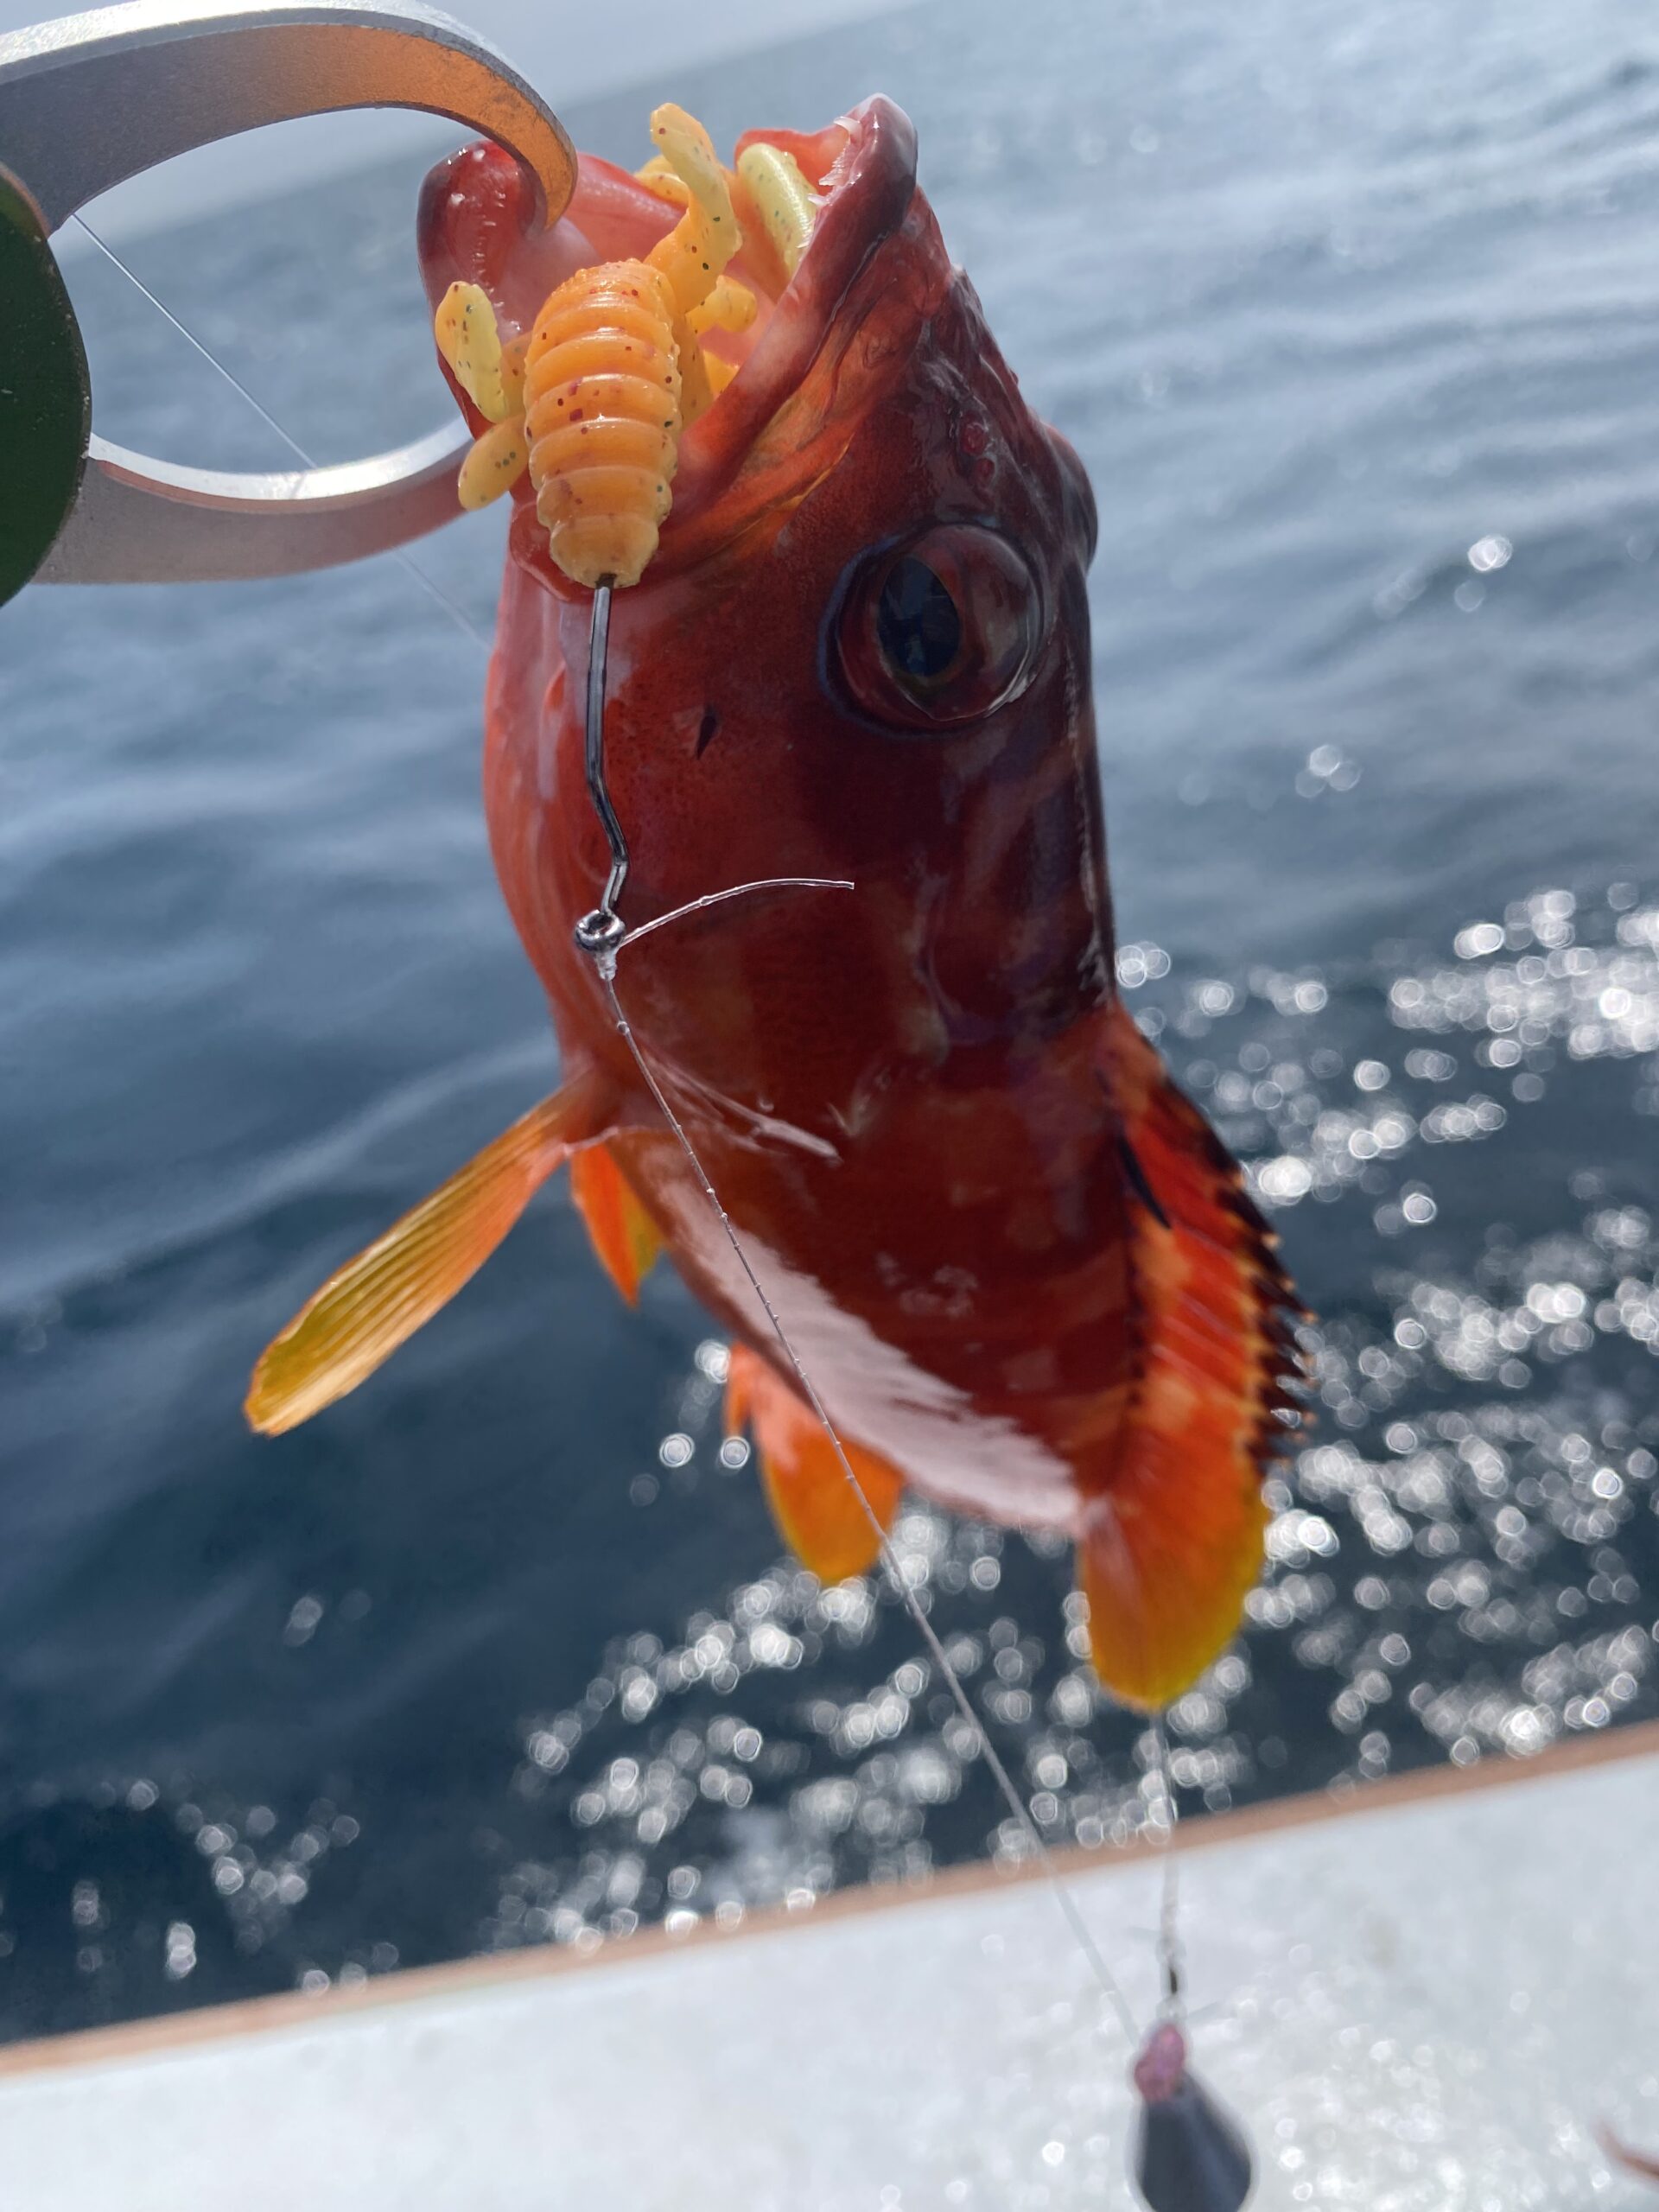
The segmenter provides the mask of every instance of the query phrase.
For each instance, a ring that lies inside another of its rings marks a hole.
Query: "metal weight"
[[[1154,2028],[1134,2069],[1134,2082],[1141,2101],[1132,2164],[1135,2187],[1150,2212],[1241,2212],[1254,2183],[1253,2161],[1249,2144],[1236,2120],[1187,2069],[1185,2040],[1179,2027],[1167,2020]]]

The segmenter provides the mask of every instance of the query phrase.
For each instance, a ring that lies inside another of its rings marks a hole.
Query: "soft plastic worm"
[[[680,429],[713,401],[715,385],[697,335],[700,327],[741,328],[754,312],[753,297],[723,278],[723,270],[741,243],[728,188],[705,130],[682,110],[670,104],[654,111],[651,127],[669,172],[684,186],[687,198],[680,220],[644,262],[620,262],[580,271],[553,294],[538,317],[528,349],[524,391],[531,477],[554,561],[574,582],[591,587],[607,577],[619,588],[636,583],[654,553],[671,500]]]
[[[658,196],[683,209],[689,206],[690,199],[690,190],[683,181],[673,170],[664,155],[656,154],[634,173],[635,179]]]
[[[676,302],[667,278],[647,262],[622,261],[578,270],[545,303],[530,338],[524,385],[531,478],[555,563],[575,582],[591,588],[607,577],[619,587],[636,584],[657,548],[660,525],[668,512],[681,425],[681,377],[675,337]]]
[[[511,488],[527,467],[529,454],[524,419],[521,413],[495,425],[477,439],[462,465],[457,481],[458,500],[464,510],[483,508]]]
[[[734,334],[747,329],[754,322],[757,308],[753,293],[728,276],[721,276],[702,303],[690,309],[685,318],[689,328],[695,337],[711,328]]]
[[[492,302],[476,284],[453,283],[435,318],[436,341],[456,380],[493,427],[480,436],[461,470],[458,488],[462,506],[481,506],[509,489],[527,467],[554,562],[574,582],[591,588],[607,578],[620,587],[637,582],[655,551],[670,504],[682,428],[696,419],[737,372],[730,362],[703,352],[702,334],[747,330],[757,314],[753,294],[724,273],[741,242],[728,178],[702,125],[671,103],[654,111],[651,130],[658,148],[641,180],[682,210],[678,222],[643,261],[620,261],[582,270],[550,295],[529,335],[502,344]],[[758,171],[751,187],[774,248],[793,269],[815,208],[804,177],[786,155],[782,168]]]
[[[810,237],[819,203],[798,162],[785,150],[762,141],[746,148],[736,168],[759,221],[789,276],[794,276]]]
[[[652,250],[648,260],[669,280],[677,308],[675,334],[682,376],[682,407],[685,423],[694,423],[716,395],[708,361],[688,318],[713,294],[741,242],[727,178],[704,128],[682,109],[671,102],[657,108],[651,118],[651,131],[668,169],[686,188],[687,201],[676,227]]]
[[[478,439],[461,470],[456,489],[463,509],[480,508],[507,491],[523,472],[529,456],[523,416],[526,340],[521,337],[503,344],[493,302],[479,285],[458,280],[450,285],[435,315],[434,332],[439,351],[467,397],[493,426]]]
[[[479,285],[458,280],[450,285],[435,315],[435,336],[442,356],[479,410],[492,423],[501,423],[521,410],[524,367],[522,343],[503,347],[493,302]]]

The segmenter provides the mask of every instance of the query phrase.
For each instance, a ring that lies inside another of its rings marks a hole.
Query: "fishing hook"
[[[604,576],[594,588],[590,627],[583,765],[588,795],[607,836],[611,864],[599,904],[579,919],[572,933],[579,948],[596,960],[602,977],[608,982],[614,975],[616,956],[626,944],[711,906],[752,893],[785,889],[854,889],[851,880],[794,876],[755,880],[702,895],[630,931],[617,907],[628,874],[631,856],[626,837],[610,792],[605,770],[604,719],[607,692],[609,626],[614,578]]]
[[[609,870],[600,903],[576,923],[574,933],[578,947],[612,968],[627,931],[616,906],[627,875],[630,858],[626,838],[609,791],[605,772],[603,728],[607,683],[608,638],[613,579],[601,577],[593,594],[586,705],[585,772],[589,796],[605,832],[611,855]]]

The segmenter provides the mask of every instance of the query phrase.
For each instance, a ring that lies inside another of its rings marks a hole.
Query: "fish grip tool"
[[[172,156],[248,130],[308,115],[365,107],[402,107],[446,117],[497,140],[526,170],[537,216],[550,225],[564,212],[575,186],[575,153],[554,112],[489,44],[418,0],[124,0],[0,36],[0,605],[28,582],[190,582],[296,574],[404,545],[454,516],[454,475],[471,441],[453,426],[359,462],[262,474],[200,470],[130,452],[92,430],[92,385],[80,332],[50,240],[90,200]]]

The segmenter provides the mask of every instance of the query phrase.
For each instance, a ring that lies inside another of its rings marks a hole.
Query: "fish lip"
[[[815,137],[819,143],[840,130],[847,140],[822,176],[819,211],[801,260],[739,373],[711,408],[682,435],[671,511],[664,525],[658,563],[671,559],[677,537],[709,509],[741,468],[763,431],[800,385],[837,324],[861,271],[905,221],[916,194],[917,141],[912,121],[889,98],[874,94]],[[754,130],[740,138],[737,151],[762,142],[792,152],[812,143],[800,133]]]

